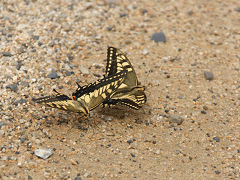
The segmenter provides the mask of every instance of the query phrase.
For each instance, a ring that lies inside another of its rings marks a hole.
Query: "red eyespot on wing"
[[[73,96],[73,99],[76,100],[76,96]]]

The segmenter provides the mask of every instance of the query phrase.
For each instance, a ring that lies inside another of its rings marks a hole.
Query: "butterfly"
[[[147,98],[146,99],[146,94],[144,93],[145,87],[140,85],[140,84],[137,78],[136,73],[134,69],[126,55],[118,49],[113,47],[108,47],[107,54],[107,61],[106,72],[105,76],[107,77],[125,70],[127,71],[127,74],[121,85],[119,86],[117,90],[112,93],[109,98],[108,98],[103,102],[103,106],[107,105],[111,106],[112,105],[120,104],[125,105],[136,110],[141,108],[146,102]]]
[[[72,95],[73,98],[71,98],[66,95],[58,93],[54,88],[54,92],[57,94],[56,95],[43,97],[37,99],[33,99],[35,102],[46,105],[51,107],[60,109],[68,111],[76,112],[85,117],[86,119],[89,115],[89,112],[97,107],[101,104],[107,99],[109,98],[110,94],[114,92],[121,84],[126,76],[127,72],[126,70],[117,73],[113,75],[106,77],[103,78],[95,82],[88,85],[82,86],[81,87],[78,83],[78,87],[77,89]]]

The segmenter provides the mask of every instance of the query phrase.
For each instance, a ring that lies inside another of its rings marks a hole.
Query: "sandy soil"
[[[162,179],[240,179],[240,56],[240,2],[236,0],[223,1],[219,0],[188,1],[184,0],[174,1],[155,0],[123,1],[118,0],[78,1],[56,0],[52,1],[28,0],[22,1],[18,0],[6,1],[2,0],[0,4],[0,85],[1,89],[0,116],[0,179]],[[66,94],[71,94],[76,88],[76,81],[85,84],[95,81],[104,74],[106,62],[106,51],[108,45],[120,48],[127,53],[142,84],[146,86],[147,103],[141,110],[135,111],[124,107],[106,108],[99,107],[91,113],[91,117],[85,122],[75,114],[38,105],[32,102],[32,98],[51,94],[53,87]],[[50,151],[51,156],[45,159],[37,157],[35,150],[46,148]],[[166,36],[166,43],[152,41],[152,35],[160,32]],[[208,81],[203,72],[211,72],[215,78]]]

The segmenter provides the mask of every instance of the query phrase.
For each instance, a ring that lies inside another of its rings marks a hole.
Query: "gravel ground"
[[[103,0],[94,1],[60,0],[47,1],[39,0],[2,0],[0,4],[0,93],[1,97],[0,108],[0,179],[128,179],[240,179],[240,174],[240,52],[240,2],[236,0],[222,1],[218,0],[186,1],[141,0],[137,1]],[[30,99],[53,93],[52,88],[69,95],[76,89],[76,81],[82,84],[93,82],[104,74],[106,62],[106,51],[108,45],[120,48],[127,53],[142,84],[146,86],[147,103],[142,110],[136,111],[121,107],[103,109],[100,107],[93,111],[89,119],[84,121],[75,114],[34,104]]]

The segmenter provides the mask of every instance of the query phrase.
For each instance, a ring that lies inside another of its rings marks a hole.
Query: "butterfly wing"
[[[116,104],[122,104],[134,109],[139,109],[146,101],[146,96],[144,92],[145,88],[143,86],[139,86],[139,83],[134,69],[126,55],[118,49],[113,47],[108,47],[107,56],[106,76],[108,76],[126,69],[127,73],[126,77],[123,82],[115,92],[111,94],[110,98],[107,99],[103,104],[113,105]]]
[[[147,99],[145,94],[144,91],[144,87],[138,87],[140,86],[136,87],[135,87],[132,89],[131,90],[119,91],[112,96],[112,97],[107,99],[107,101],[105,101],[103,105],[108,104],[109,106],[113,105],[117,105],[118,104],[127,106],[130,108],[138,110],[139,109],[145,104]]]
[[[73,100],[66,95],[58,93],[56,95],[43,97],[35,99],[33,99],[34,102],[46,105],[50,107],[61,109],[67,111],[77,112],[81,114],[88,114],[89,111],[88,110],[85,106],[85,105],[80,102]]]
[[[123,70],[125,70],[128,72],[126,77],[123,83],[127,85],[128,86],[137,86],[138,84],[138,82],[136,74],[134,69],[126,55],[121,51],[118,49],[114,47],[108,47],[107,54],[107,61],[106,72],[106,76],[109,76],[119,72]]]
[[[124,80],[126,76],[127,72],[125,70],[123,71],[122,71],[113,75],[106,77],[97,81],[86,86],[81,87],[81,86],[73,93],[73,97],[78,101],[84,102],[90,110],[92,110],[104,102],[121,84]]]

